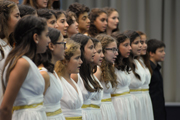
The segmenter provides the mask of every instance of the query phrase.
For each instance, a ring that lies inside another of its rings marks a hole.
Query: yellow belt
[[[59,109],[53,112],[46,112],[46,116],[52,116],[57,115],[63,112],[61,111],[63,110]]]
[[[130,92],[133,92],[142,91],[142,89],[131,89]]]
[[[100,108],[100,106],[92,104],[86,105],[87,104],[83,104],[81,108],[86,108],[90,107],[95,108]]]
[[[77,116],[79,117],[65,117],[66,120],[82,120],[82,116]]]
[[[149,89],[141,89],[141,91],[149,91]]]
[[[101,102],[111,102],[111,98],[106,98],[108,99],[102,99]]]
[[[117,94],[111,94],[111,97],[115,97],[128,94],[131,92],[123,92],[125,93]]]
[[[15,106],[13,107],[12,111],[23,109],[31,108],[35,108],[40,105],[43,105],[43,102],[40,103],[29,105]]]

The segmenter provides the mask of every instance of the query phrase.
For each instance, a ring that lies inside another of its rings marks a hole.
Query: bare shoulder
[[[18,59],[18,60],[16,64],[17,67],[25,68],[29,69],[30,65],[28,61],[26,59],[22,58]]]
[[[71,74],[71,77],[77,84],[78,80],[78,75],[76,74]]]

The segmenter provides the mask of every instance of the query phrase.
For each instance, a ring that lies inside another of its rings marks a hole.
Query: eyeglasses
[[[116,48],[105,48],[105,50],[109,50],[113,51],[113,53],[119,52],[118,51],[118,49]]]
[[[64,50],[66,47],[66,42],[57,42],[53,44],[64,44]]]

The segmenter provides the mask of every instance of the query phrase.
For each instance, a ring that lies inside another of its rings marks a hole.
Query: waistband
[[[66,120],[82,120],[82,116],[77,116],[79,117],[65,117]]]
[[[111,98],[106,98],[108,99],[102,99],[101,102],[111,102]]]
[[[123,92],[125,93],[115,94],[111,94],[111,97],[115,97],[128,94],[131,92]]]
[[[53,112],[46,112],[46,116],[54,116],[62,113],[62,111],[63,110],[59,109]]]
[[[95,108],[100,108],[100,106],[92,104],[86,105],[87,104],[83,104],[81,108],[86,108],[90,107]]]

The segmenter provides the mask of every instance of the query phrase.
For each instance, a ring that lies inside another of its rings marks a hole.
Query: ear
[[[151,52],[149,52],[150,57],[153,57],[155,53]]]
[[[52,52],[54,49],[54,45],[50,42],[48,45],[49,48]]]
[[[39,42],[39,37],[37,33],[36,32],[33,36],[33,39],[36,44],[40,43]]]

